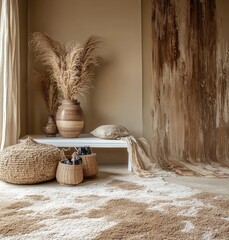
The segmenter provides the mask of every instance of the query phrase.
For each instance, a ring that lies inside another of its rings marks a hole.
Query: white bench
[[[33,139],[39,143],[42,143],[52,145],[58,147],[78,147],[89,146],[93,148],[127,148],[127,144],[125,141],[121,140],[114,140],[97,138],[90,134],[82,134],[77,138],[63,138],[59,136],[55,137],[47,137],[43,135],[30,135]],[[130,159],[128,154],[128,171],[132,171]],[[21,139],[24,139],[28,136],[25,136]]]

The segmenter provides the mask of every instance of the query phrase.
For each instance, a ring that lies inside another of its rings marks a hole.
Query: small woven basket
[[[80,155],[80,156],[82,159],[83,174],[84,178],[92,178],[96,177],[96,176],[98,172],[98,167],[96,159],[96,155],[97,154],[93,153],[89,155]]]
[[[76,165],[70,165],[59,162],[58,165],[56,174],[56,178],[59,183],[63,185],[76,185],[82,182],[83,180],[83,173],[82,164]]]

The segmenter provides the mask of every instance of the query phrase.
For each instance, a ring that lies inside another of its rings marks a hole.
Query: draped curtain
[[[224,48],[221,53],[220,31],[218,21],[216,0],[198,0],[194,1],[190,0],[184,0],[180,1],[172,0],[163,1],[157,0],[152,0],[152,30],[153,70],[152,82],[153,90],[152,94],[153,138],[152,150],[154,158],[162,168],[173,170],[181,174],[187,174],[223,176],[229,176],[229,169],[224,167],[229,167],[229,61],[229,50]]]
[[[2,149],[7,146],[17,143],[19,135],[20,129],[20,95],[19,97],[20,89],[20,65],[19,32],[19,19],[18,0],[2,0],[1,3],[0,33],[0,148]]]

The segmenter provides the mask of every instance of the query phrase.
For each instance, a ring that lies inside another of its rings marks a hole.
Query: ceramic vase
[[[56,116],[56,122],[60,135],[65,138],[74,138],[79,136],[82,130],[84,125],[84,121],[83,112],[79,102],[74,100],[63,100],[61,105],[58,108]]]
[[[48,116],[48,120],[46,124],[47,125],[44,125],[43,129],[46,136],[49,137],[55,137],[58,132],[58,129],[55,121],[53,116],[51,115]]]

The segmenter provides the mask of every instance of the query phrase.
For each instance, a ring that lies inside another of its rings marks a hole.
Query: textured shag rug
[[[50,184],[42,184],[31,186],[22,186],[5,190],[0,190],[0,239],[42,239],[70,239],[85,240],[89,239],[106,240],[128,239],[132,240],[149,239],[154,240],[169,239],[167,240],[198,239],[208,240],[213,239],[224,240],[229,239],[229,199],[224,196],[217,195],[210,193],[205,193],[183,186],[167,183],[161,177],[151,178],[142,178],[132,175],[119,175],[100,172],[96,179],[85,181],[77,186],[62,186],[54,182]]]

